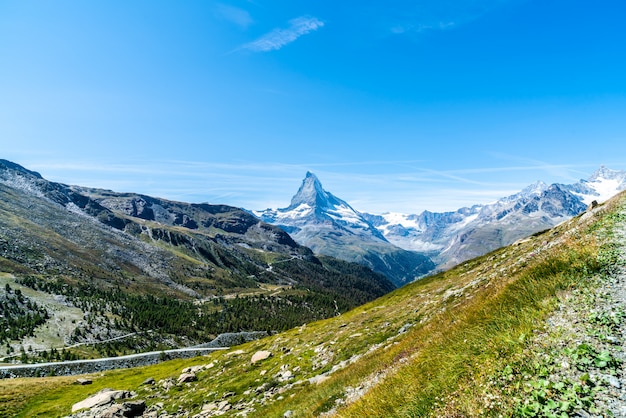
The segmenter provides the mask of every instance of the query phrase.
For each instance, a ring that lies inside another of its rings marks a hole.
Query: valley
[[[402,249],[386,238],[401,225],[390,228],[383,218],[361,213],[323,189],[318,179],[309,172],[288,209],[255,213],[224,205],[190,204],[141,195],[53,183],[14,163],[0,161],[0,289],[4,302],[5,339],[0,343],[0,356],[6,364],[41,363],[46,367],[25,367],[41,384],[26,398],[22,378],[0,380],[0,415],[90,417],[138,407],[145,417],[274,416],[364,416],[442,416],[545,416],[538,412],[559,409],[567,414],[582,410],[593,414],[622,407],[609,395],[623,376],[620,304],[604,304],[594,296],[600,288],[608,301],[621,282],[624,194],[605,202],[586,205],[581,193],[595,196],[591,186],[538,186],[485,207],[459,210],[458,214],[421,214],[430,224],[423,229],[443,240],[446,221],[456,232],[446,249],[463,242],[463,257],[476,256],[449,269],[434,247],[424,254]],[[591,340],[570,339],[577,332],[550,333],[548,322],[570,323],[554,315],[585,303],[603,311],[591,318],[585,310],[574,310],[575,322],[597,337]],[[582,355],[591,360],[565,375],[546,374],[542,367],[558,367],[544,358],[548,341],[561,364],[575,364]],[[109,387],[129,402],[98,394],[109,401],[80,412],[77,402]],[[623,186],[622,173],[603,169],[593,176],[604,185],[611,175],[613,193]],[[532,390],[543,381],[557,398],[549,403]],[[81,372],[90,385],[75,385],[76,379],[51,375]],[[197,352],[215,338],[220,351]],[[574,396],[579,387],[590,391]]]
[[[335,318],[314,322],[262,339],[189,360],[175,360],[130,371],[121,370],[86,376],[94,383],[86,386],[75,385],[66,378],[47,378],[27,402],[19,403],[22,380],[0,382],[0,393],[12,393],[16,400],[5,404],[4,408],[18,416],[43,415],[54,417],[71,414],[72,406],[107,387],[129,394],[133,400],[120,400],[119,409],[140,403],[144,416],[174,417],[245,416],[281,417],[314,416],[548,416],[540,411],[596,416],[622,411],[619,387],[624,378],[623,322],[617,297],[610,289],[622,289],[623,283],[625,200],[624,194],[556,227],[443,272],[408,285]],[[589,337],[570,337],[569,326],[574,323],[594,331]],[[117,405],[109,403],[85,412],[75,411],[73,416],[93,416]],[[571,315],[567,320],[557,319],[561,313]],[[544,357],[548,351],[556,358]],[[568,371],[562,377],[558,370]],[[537,394],[545,387],[544,395]]]
[[[32,322],[35,314],[26,309],[28,304],[42,305],[45,324],[38,323],[22,337],[4,341],[0,357],[41,362],[50,359],[81,359],[187,347],[208,342],[223,333],[249,331],[277,332],[314,320],[333,316],[390,291],[395,287],[386,278],[363,267],[325,256],[315,256],[308,248],[297,245],[283,230],[262,223],[245,211],[223,205],[190,204],[110,191],[89,189],[49,182],[36,173],[2,159],[0,167],[0,267],[5,297],[13,298],[19,289],[22,300],[6,320],[13,323]]]

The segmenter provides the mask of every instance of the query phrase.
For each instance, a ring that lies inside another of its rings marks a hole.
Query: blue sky
[[[154,195],[177,200],[228,204],[253,209],[287,206],[308,169],[317,174],[325,188],[362,211],[418,213],[425,209],[440,211],[491,201],[514,192],[537,180],[569,183],[588,176],[600,165],[626,170],[626,2],[621,1],[501,0],[441,0],[332,2],[326,1],[136,1],[0,0],[0,156],[38,171],[50,180]]]

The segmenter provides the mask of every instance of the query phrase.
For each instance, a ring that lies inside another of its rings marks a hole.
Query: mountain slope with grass
[[[93,189],[50,182],[37,173],[5,160],[0,161],[0,299],[14,308],[4,311],[0,323],[5,331],[0,336],[0,358],[6,355],[6,360],[43,361],[59,356],[52,352],[80,344],[80,348],[71,349],[73,356],[88,357],[131,353],[137,351],[171,348],[208,342],[220,333],[246,331],[279,331],[314,320],[333,316],[391,291],[395,286],[384,277],[362,266],[327,257],[316,257],[310,249],[299,245],[281,229],[262,222],[244,210],[224,205],[190,204],[135,194]]]
[[[624,348],[626,331],[624,262],[626,258],[626,196],[622,194],[550,230],[532,236],[441,273],[410,284],[337,317],[304,325],[269,337],[195,359],[166,362],[156,366],[84,376],[94,382],[87,386],[74,385],[71,378],[20,379],[0,381],[1,413],[23,416],[90,416],[135,408],[145,416],[174,417],[248,416],[253,417],[393,417],[398,416],[449,417],[519,416],[524,417],[583,416],[623,416],[626,381]],[[125,398],[81,411],[79,403],[105,388],[118,390]]]

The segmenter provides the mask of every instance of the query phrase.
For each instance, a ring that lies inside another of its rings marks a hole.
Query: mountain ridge
[[[370,223],[364,215],[354,209],[346,202],[323,189],[321,182],[313,173],[307,172],[305,178],[287,208],[253,212],[259,219],[282,228],[292,236],[295,241],[310,248],[317,254],[331,255],[347,261],[354,262],[364,265],[386,276],[399,287],[424,275],[433,269],[434,265],[429,258],[416,252],[404,250],[390,243],[379,230]]]
[[[202,343],[224,332],[278,330],[334,315],[391,291],[395,287],[388,279],[362,266],[327,257],[317,256],[309,249],[298,244],[282,229],[262,222],[245,210],[224,205],[194,204],[173,201],[137,194],[67,185],[48,181],[39,175],[16,164],[0,161],[0,282],[8,287],[0,292],[10,294],[8,289],[18,288],[46,305],[50,317],[45,326],[35,326],[17,341],[6,341],[9,355],[28,345],[37,350],[49,349],[52,340],[56,347],[88,342],[97,350],[108,350],[104,354],[147,349],[171,348]],[[141,335],[112,345],[98,342],[133,334]],[[23,310],[11,323],[27,320],[29,312]],[[158,338],[140,333],[152,329],[158,332]]]
[[[531,184],[518,193],[499,199],[494,203],[461,208],[454,212],[439,213],[426,211],[412,215],[389,213],[381,215],[371,215],[370,219],[389,241],[402,248],[425,251],[429,255],[434,258],[440,268],[448,268],[458,263],[514,242],[531,234],[554,226],[584,211],[594,200],[603,202],[626,188],[626,171],[613,170],[601,165],[589,178],[570,185],[556,183],[549,185],[541,181]]]
[[[5,388],[21,396],[11,396],[4,410],[8,416],[95,417],[140,405],[145,414],[180,418],[192,416],[332,417],[395,416],[441,417],[446,416],[619,416],[623,412],[626,375],[622,367],[623,349],[621,337],[626,329],[621,301],[626,290],[624,268],[626,257],[626,197],[625,193],[605,203],[589,207],[586,212],[548,230],[403,287],[369,303],[332,318],[303,325],[275,335],[193,359],[168,361],[155,366],[91,374],[92,385],[82,386],[62,377],[46,378],[46,385],[32,385],[30,381],[0,381],[0,391]],[[78,410],[102,388],[111,388],[133,398]]]

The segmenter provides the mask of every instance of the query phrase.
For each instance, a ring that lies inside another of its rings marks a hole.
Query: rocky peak
[[[525,196],[532,196],[539,195],[548,189],[549,187],[545,182],[541,181],[538,181],[528,186],[522,190],[521,194]]]
[[[333,206],[344,204],[348,205],[337,198],[330,193],[325,191],[316,175],[308,171],[297,193],[293,197],[290,205],[288,209],[292,209],[304,204],[306,204],[311,207],[320,209],[329,208]]]
[[[603,165],[601,165],[599,169],[594,172],[588,179],[589,182],[592,182],[604,180],[617,180],[621,182],[626,181],[626,172],[617,170],[610,169]]]

